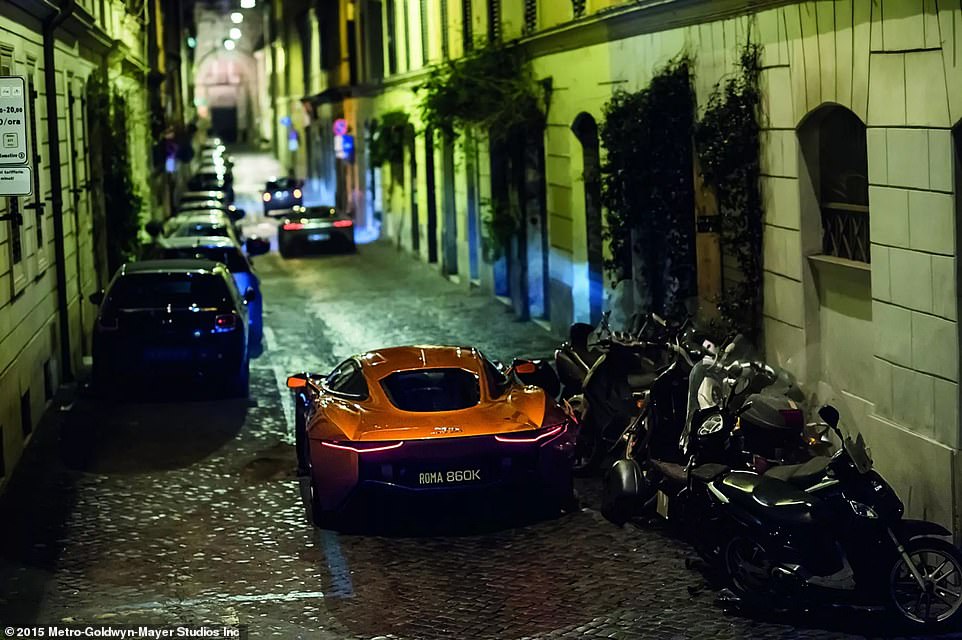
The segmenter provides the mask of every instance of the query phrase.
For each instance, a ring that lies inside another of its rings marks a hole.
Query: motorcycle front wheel
[[[724,568],[732,591],[747,604],[757,604],[771,593],[772,570],[774,566],[766,549],[758,542],[744,535],[735,535],[728,542],[723,551]]]
[[[962,618],[962,552],[952,544],[937,538],[915,538],[905,545],[906,555],[918,573],[922,583],[916,578],[904,557],[898,556],[890,573],[889,587],[890,607],[900,618],[914,626],[927,629],[956,626]]]

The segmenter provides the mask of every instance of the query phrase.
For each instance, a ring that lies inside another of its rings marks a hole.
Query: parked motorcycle
[[[772,606],[809,606],[820,603],[882,606],[914,626],[927,628],[958,623],[962,615],[962,553],[946,540],[951,532],[936,523],[903,518],[904,506],[892,488],[872,467],[872,460],[861,436],[851,440],[838,428],[839,412],[827,405],[818,414],[844,444],[834,456],[810,462],[807,473],[798,465],[763,475],[742,471],[725,472],[708,483],[709,509],[704,519],[706,527],[721,535],[715,546],[732,590],[746,602]]]
[[[621,443],[626,428],[641,412],[643,396],[668,362],[668,353],[662,342],[653,342],[646,339],[649,323],[644,322],[639,329],[632,331],[614,332],[608,329],[596,343],[603,352],[589,370],[583,382],[583,394],[571,397],[571,405],[580,408],[581,426],[576,447],[576,470],[583,472],[596,471],[606,457],[612,454]]]
[[[693,476],[694,469],[711,462],[716,473],[732,468],[762,472],[772,466],[807,460],[811,455],[800,403],[802,393],[791,376],[767,366],[756,358],[740,336],[736,336],[721,352],[706,357],[695,339],[668,345],[676,360],[654,382],[647,397],[644,417],[632,424],[626,432],[627,445],[624,458],[617,461],[605,476],[602,510],[606,516],[617,524],[653,505],[666,519],[670,505],[673,512],[692,511],[691,498],[701,492],[705,481]]]

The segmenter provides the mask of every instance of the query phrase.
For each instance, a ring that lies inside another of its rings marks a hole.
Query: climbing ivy
[[[136,256],[140,248],[139,232],[142,201],[133,180],[129,150],[128,112],[125,98],[94,73],[88,81],[87,96],[90,121],[94,130],[100,131],[102,135],[91,140],[91,145],[100,145],[99,153],[92,156],[100,158],[101,167],[98,167],[103,183],[105,211],[107,262],[108,268],[111,274],[125,262]]]
[[[432,69],[424,83],[419,86],[421,119],[426,128],[454,137],[459,130],[470,128],[490,133],[493,138],[502,139],[519,127],[534,125],[542,126],[544,118],[544,91],[539,83],[535,81],[531,67],[518,48],[496,43],[479,41],[474,49],[463,57],[446,61]]]
[[[394,167],[398,167],[403,164],[407,129],[409,118],[406,112],[399,110],[394,110],[381,113],[379,119],[373,122],[371,138],[371,144],[369,149],[371,165],[378,166],[389,163]],[[391,172],[397,177],[401,176],[399,171]]]
[[[715,189],[721,220],[720,233],[724,256],[733,256],[741,276],[737,282],[725,283],[721,299],[717,301],[721,318],[728,327],[756,339],[759,331],[762,311],[762,257],[763,213],[759,184],[759,51],[757,45],[748,45],[741,53],[738,73],[716,85],[708,101],[705,113],[695,130],[695,142],[705,182]]]
[[[683,56],[667,64],[652,80],[649,86],[637,92],[617,92],[606,106],[600,136],[607,153],[602,169],[602,202],[606,209],[607,229],[605,234],[612,258],[606,262],[606,268],[614,283],[632,277],[632,260],[638,260],[646,298],[640,306],[659,313],[680,316],[685,313],[684,301],[695,291],[693,207],[692,135],[695,109],[688,57]]]

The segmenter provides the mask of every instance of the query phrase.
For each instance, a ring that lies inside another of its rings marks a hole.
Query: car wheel
[[[311,472],[310,482],[311,508],[311,520],[316,527],[324,529],[335,529],[338,523],[337,519],[334,512],[323,509],[320,503],[316,486],[316,482]]]
[[[278,242],[278,246],[279,252],[282,258],[288,258],[293,257],[294,253],[290,241],[283,239],[279,236]]]
[[[249,395],[249,386],[250,376],[249,361],[246,361],[243,366],[242,370],[237,374],[232,383],[230,389],[232,397],[241,398],[247,398]]]

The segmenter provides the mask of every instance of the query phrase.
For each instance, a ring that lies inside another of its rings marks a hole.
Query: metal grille
[[[428,39],[429,35],[428,14],[428,0],[420,0],[420,29],[421,41],[422,65],[428,65],[429,55]]]
[[[488,0],[488,38],[489,42],[499,42],[502,36],[501,13],[501,4],[500,0]]]
[[[463,51],[469,51],[473,49],[473,17],[472,4],[471,0],[462,0],[462,29]]]
[[[524,26],[523,31],[527,34],[532,33],[536,30],[537,24],[537,0],[524,0]]]
[[[869,213],[867,206],[853,205],[841,203],[825,203],[822,207],[823,253],[842,258],[869,263],[870,259]]]
[[[586,12],[586,0],[572,0],[573,14],[575,18],[583,17]]]

